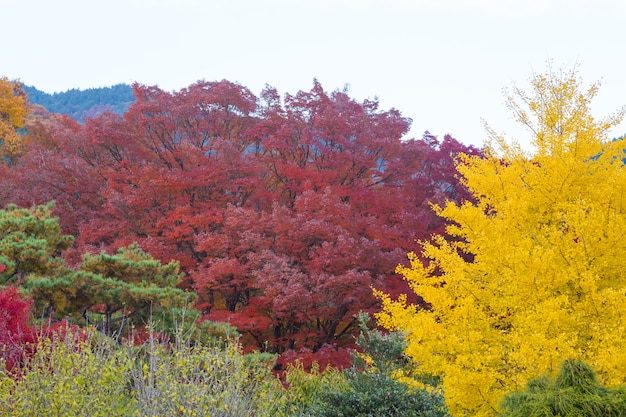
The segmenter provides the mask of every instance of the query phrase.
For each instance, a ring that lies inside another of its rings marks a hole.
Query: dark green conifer
[[[626,391],[624,387],[608,388],[602,386],[592,368],[584,362],[576,360],[566,360],[554,379],[544,375],[528,382],[525,390],[508,394],[502,404],[502,417],[549,417],[553,416],[566,417],[616,417],[626,416]]]

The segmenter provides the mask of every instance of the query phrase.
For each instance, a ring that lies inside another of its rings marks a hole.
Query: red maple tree
[[[317,80],[310,91],[282,97],[268,86],[258,98],[242,85],[226,81],[196,83],[177,92],[166,92],[156,87],[134,85],[136,101],[123,116],[106,113],[80,124],[66,118],[30,121],[27,152],[12,166],[2,168],[0,202],[33,205],[56,199],[55,211],[66,231],[76,236],[76,247],[65,255],[74,265],[85,252],[109,251],[137,242],[142,249],[164,262],[177,259],[186,275],[183,287],[198,292],[198,306],[208,319],[229,321],[243,333],[248,345],[293,356],[293,352],[331,357],[330,350],[351,345],[358,311],[370,311],[378,306],[370,293],[372,285],[393,294],[412,293],[394,271],[418,240],[443,231],[443,224],[429,204],[470,198],[457,179],[453,161],[458,153],[480,153],[448,136],[441,141],[427,132],[422,139],[403,140],[411,122],[394,109],[382,111],[375,100],[357,102],[344,91],[326,92]]]

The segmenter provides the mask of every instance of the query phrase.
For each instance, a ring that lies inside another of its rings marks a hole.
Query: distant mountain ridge
[[[81,122],[86,118],[95,117],[107,111],[114,113],[123,114],[135,100],[132,87],[127,84],[120,83],[110,87],[90,88],[85,90],[75,89],[71,89],[64,92],[50,94],[37,89],[36,87],[25,85],[22,87],[28,96],[30,103],[42,105],[50,112],[54,113],[65,114]]]

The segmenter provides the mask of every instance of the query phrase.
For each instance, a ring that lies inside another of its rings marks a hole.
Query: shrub
[[[209,415],[214,417],[231,416],[274,416],[269,411],[280,396],[280,383],[271,373],[271,366],[263,356],[242,355],[238,342],[232,341],[223,348],[202,345],[176,344],[165,346],[151,338],[146,353],[134,356],[135,364],[131,371],[131,381],[136,398],[139,416],[202,416]]]
[[[508,394],[502,404],[503,412],[501,417],[546,417],[550,416],[569,417],[594,417],[598,416],[609,417],[626,415],[626,389],[622,387],[611,389],[603,387],[599,382],[593,369],[584,362],[575,360],[565,360],[555,379],[545,375],[534,379],[527,383],[525,390]]]
[[[8,287],[4,289],[0,289],[0,366],[4,365],[7,371],[12,370],[14,366],[20,362],[28,351],[30,346],[35,340],[35,333],[28,323],[30,316],[30,308],[31,302],[23,296],[16,287]]]
[[[370,318],[365,314],[360,314],[361,333],[357,340],[357,344],[364,352],[355,356],[352,367],[344,372],[347,383],[342,386],[328,387],[314,400],[308,410],[308,415],[318,417],[372,417],[376,416],[401,417],[443,417],[448,415],[441,393],[437,388],[429,384],[431,378],[414,378],[408,371],[408,362],[403,353],[405,346],[404,337],[398,333],[384,334],[376,330],[371,330],[366,326]]]
[[[101,338],[96,340],[93,333],[84,334],[68,332],[64,335],[57,335],[39,341],[32,356],[25,359],[23,370],[17,377],[0,372],[0,415],[18,417],[25,416],[94,416],[130,416],[135,409],[135,401],[130,392],[127,377],[133,362],[124,350],[115,349],[109,341]]]
[[[143,346],[117,344],[115,339],[106,336],[92,328],[78,332],[70,328],[64,332],[53,332],[50,337],[41,337],[34,346],[32,355],[24,359],[18,372],[7,373],[0,366],[0,415],[17,417],[26,416],[201,416],[210,415],[214,417],[237,416],[276,416],[282,400],[283,391],[280,381],[270,373],[276,357],[266,354],[242,354],[236,339],[225,340],[209,345],[189,341],[183,335],[191,337],[190,333],[177,333],[175,340],[160,339],[157,332],[152,332]]]
[[[323,372],[317,362],[308,367],[300,361],[296,361],[287,365],[284,375],[285,389],[281,398],[281,402],[276,409],[277,414],[284,416],[302,416],[307,415],[312,404],[321,401],[321,397],[326,393],[339,390],[342,391],[349,389],[348,383],[342,372],[330,366],[325,367]]]

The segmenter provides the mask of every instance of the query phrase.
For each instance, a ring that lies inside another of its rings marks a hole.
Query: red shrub
[[[31,351],[36,338],[34,330],[28,323],[30,316],[30,311],[31,301],[24,298],[17,288],[13,287],[8,287],[0,292],[0,362],[5,364],[7,370],[11,370],[15,365],[19,363],[25,354]]]

